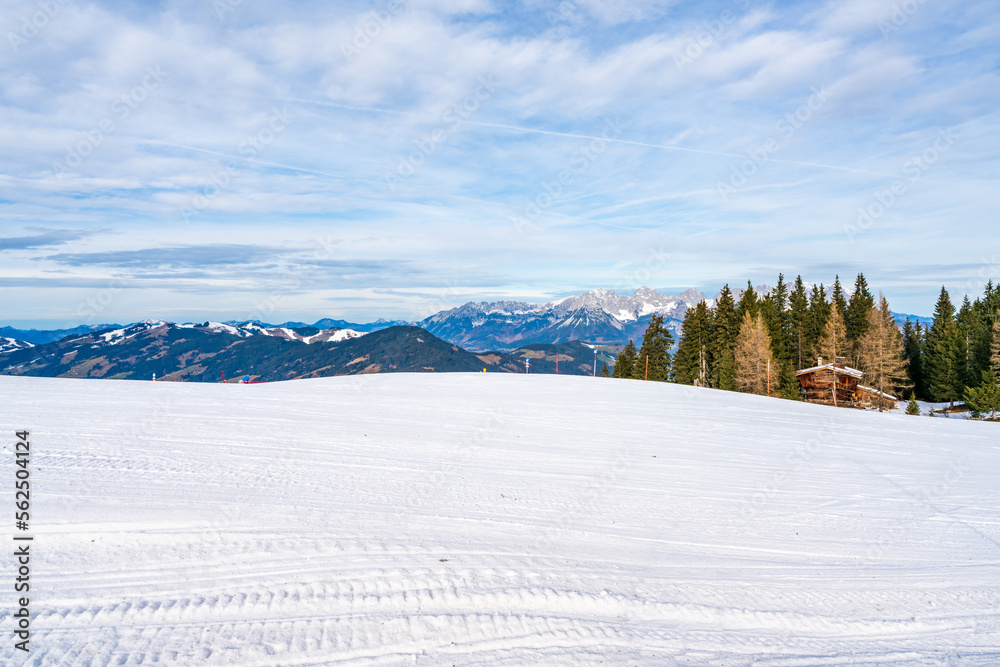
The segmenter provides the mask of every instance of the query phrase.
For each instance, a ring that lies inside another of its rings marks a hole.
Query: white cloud
[[[550,24],[540,3],[526,3],[523,17],[488,1],[409,3],[349,58],[344,52],[377,4],[277,11],[274,5],[244,3],[221,22],[207,6],[178,1],[165,10],[136,6],[128,14],[111,4],[69,4],[36,38],[0,57],[0,193],[8,225],[106,225],[119,232],[87,239],[88,252],[179,243],[230,243],[235,229],[250,242],[264,245],[315,238],[320,228],[371,239],[340,247],[347,256],[431,262],[445,275],[473,258],[490,268],[492,294],[596,287],[594,266],[629,260],[636,246],[711,230],[684,246],[711,264],[702,274],[742,276],[755,249],[782,249],[769,260],[790,273],[816,240],[795,231],[827,229],[832,258],[859,254],[836,229],[900,168],[900,152],[941,125],[975,127],[977,140],[957,147],[921,183],[937,185],[900,202],[879,232],[866,236],[866,253],[885,252],[903,215],[924,210],[916,225],[929,234],[961,213],[969,229],[984,229],[998,154],[994,60],[997,8],[978,5],[950,18],[933,40],[926,39],[932,7],[884,41],[876,24],[884,5],[841,1],[815,13],[807,4],[744,11],[732,3],[732,17],[683,68],[675,58],[699,38],[721,10],[649,2],[573,3],[571,20]],[[717,187],[771,136],[782,141],[727,202],[719,197]],[[512,221],[568,168],[572,181],[541,210],[535,229],[519,234]],[[778,123],[804,104],[812,87],[826,87],[830,100],[785,138]],[[142,85],[150,67],[160,67],[167,77],[121,118],[114,105]],[[54,175],[51,166],[82,145],[88,154],[64,176]],[[957,264],[964,252],[959,235],[936,243],[935,250]],[[429,269],[393,287],[421,291],[435,278]],[[280,132],[268,134],[271,114],[286,107],[292,118]],[[611,118],[624,128],[608,144],[597,138]],[[115,127],[87,150],[87,138],[109,118]],[[482,76],[496,82],[495,91],[475,100]],[[200,196],[208,202],[187,221],[182,214]],[[683,284],[688,279],[678,267],[662,284]],[[17,0],[7,25],[34,4]],[[38,273],[25,254],[17,271]],[[472,98],[475,107],[456,119],[455,110]],[[40,302],[59,298],[44,290],[35,293]],[[164,308],[180,307],[161,289]],[[396,173],[398,184],[389,189],[385,175]],[[396,171],[410,160],[413,173]]]

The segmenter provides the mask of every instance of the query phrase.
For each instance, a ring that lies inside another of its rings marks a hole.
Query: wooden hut
[[[823,363],[823,359],[819,357],[817,366],[797,371],[796,374],[800,384],[800,392],[805,401],[839,406],[847,406],[854,407],[858,401],[858,390],[859,382],[863,376],[863,372],[845,365],[843,358],[838,357],[833,363]]]
[[[859,407],[872,407],[879,408],[883,410],[893,410],[898,408],[898,398],[893,395],[859,384],[857,387],[857,394]]]

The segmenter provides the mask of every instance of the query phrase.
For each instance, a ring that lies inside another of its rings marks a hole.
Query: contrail
[[[301,172],[319,175],[341,180],[354,181],[359,181],[371,183],[382,184],[382,182],[369,179],[339,175],[326,172],[298,167],[280,163],[270,162],[244,156],[236,156],[207,149],[168,142],[156,140],[147,140],[140,143],[168,146],[185,150],[199,152],[236,160]]]
[[[523,133],[529,133],[589,140],[603,139],[609,143],[617,143],[642,147],[739,159],[747,159],[746,155],[740,154],[650,143],[618,138],[609,139],[590,135],[563,132],[503,124],[466,120],[466,124],[508,130]],[[896,179],[898,175],[827,164],[799,161],[768,157],[764,162],[772,162],[852,173]],[[355,111],[361,111],[415,117],[424,117],[420,114],[376,107],[365,107],[294,98],[284,98],[291,101]]]
[[[611,143],[619,143],[643,147],[702,154],[741,159],[747,159],[746,155],[650,143],[614,138],[609,139],[588,135],[561,132],[501,124],[497,124],[474,121],[466,121],[470,124],[493,127],[527,133],[533,133],[584,139],[601,139]],[[768,157],[763,162],[771,161],[794,165],[837,170],[854,173],[892,178],[897,178],[898,175],[867,171],[835,165],[797,161]]]

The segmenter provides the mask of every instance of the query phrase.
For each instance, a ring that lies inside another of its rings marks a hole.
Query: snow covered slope
[[[1000,665],[1000,431],[995,424],[858,412],[674,385],[577,377],[476,374],[365,375],[254,385],[236,385],[0,377],[6,475],[0,504],[13,512],[13,431],[26,427],[32,435],[32,653],[13,651],[10,588],[0,607],[0,663],[44,665],[594,664],[721,665]],[[3,566],[12,579],[13,556]]]
[[[7,337],[0,337],[0,354],[16,350],[34,347],[32,343]]]

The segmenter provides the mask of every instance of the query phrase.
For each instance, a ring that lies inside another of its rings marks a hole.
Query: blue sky
[[[506,298],[542,301],[599,287],[628,293],[643,285],[672,290],[694,287],[712,294],[723,284],[773,283],[778,271],[829,284],[837,273],[849,284],[860,269],[897,311],[928,314],[942,283],[959,299],[1000,278],[996,204],[1000,190],[1000,10],[994,1],[840,0],[824,3],[729,1],[722,2],[430,0],[357,3],[187,0],[146,3],[8,0],[0,12],[0,322],[39,326],[157,319],[417,319],[466,301]]]

